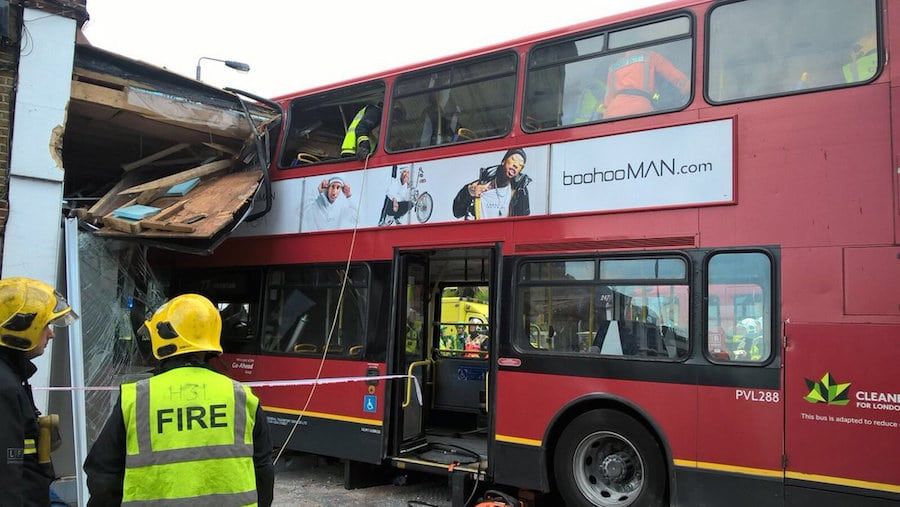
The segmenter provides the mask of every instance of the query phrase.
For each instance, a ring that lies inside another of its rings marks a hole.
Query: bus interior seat
[[[389,131],[389,138],[388,145],[390,150],[395,151],[410,149],[418,147],[419,133],[421,130],[420,121],[413,119],[405,119],[392,119],[391,127]]]
[[[435,120],[432,119],[430,113],[427,109],[422,112],[420,123],[421,125],[421,130],[417,147],[427,147],[436,144],[434,124]]]
[[[663,332],[661,333],[663,346],[666,352],[668,357],[673,359],[677,358],[678,353],[677,349],[676,336],[674,328],[670,326],[663,326]]]
[[[731,360],[731,357],[728,352],[724,351],[720,351],[716,352],[710,352],[710,356],[717,361],[724,361],[726,362]]]
[[[603,321],[598,330],[595,340],[596,347],[598,347],[600,355],[611,355],[620,356],[624,355],[622,345],[618,320]]]
[[[628,320],[620,322],[619,329],[619,337],[622,349],[622,355],[629,356],[636,356],[640,355],[640,340],[645,337],[646,330],[642,328],[641,322]]]
[[[665,350],[663,346],[659,329],[656,324],[650,323],[640,323],[639,326],[640,333],[642,334],[640,341],[641,347],[638,351],[642,353],[641,355],[651,356],[651,357],[665,354]]]

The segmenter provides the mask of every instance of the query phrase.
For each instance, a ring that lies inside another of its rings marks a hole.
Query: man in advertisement
[[[394,166],[391,179],[388,187],[386,191],[383,207],[379,221],[379,226],[392,225],[400,222],[400,220],[411,208],[410,188],[409,187],[410,173],[408,168],[403,168],[400,172],[399,179],[397,176],[397,167]]]
[[[332,176],[322,180],[318,188],[318,195],[304,209],[301,231],[306,232],[324,230],[332,230],[352,227],[356,222],[356,212],[354,203],[350,199],[352,195],[350,185],[339,176]]]
[[[497,218],[517,216],[526,216],[530,214],[530,205],[527,187],[532,179],[523,173],[525,167],[526,157],[524,150],[517,148],[506,151],[500,165],[481,169],[478,179],[462,187],[453,201],[453,213],[456,218],[470,219]]]

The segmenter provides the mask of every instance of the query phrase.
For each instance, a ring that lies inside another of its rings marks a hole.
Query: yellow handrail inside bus
[[[412,392],[412,386],[413,384],[412,380],[413,370],[418,367],[422,366],[426,366],[430,367],[432,362],[429,358],[425,360],[419,361],[414,362],[409,365],[408,372],[406,395],[406,398],[402,406],[403,409],[405,409],[409,406],[411,402]]]
[[[318,163],[321,159],[314,154],[305,152],[299,152],[296,157],[299,162],[307,164]]]
[[[457,131],[457,138],[465,140],[472,140],[477,138],[475,132],[470,129],[464,127],[460,127]]]

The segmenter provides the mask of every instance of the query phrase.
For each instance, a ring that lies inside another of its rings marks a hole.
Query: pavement
[[[412,507],[418,507],[430,505],[440,507],[450,507],[449,490],[446,477],[412,474],[397,469],[392,475],[393,484],[346,491],[343,486],[343,463],[309,455],[296,454],[282,456],[283,463],[276,464],[276,474],[273,507],[379,507],[408,506],[410,501],[421,502],[412,504]]]

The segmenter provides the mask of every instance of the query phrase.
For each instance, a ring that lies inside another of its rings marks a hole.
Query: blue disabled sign
[[[372,413],[376,412],[377,406],[377,397],[374,395],[364,395],[363,411],[367,412]]]

